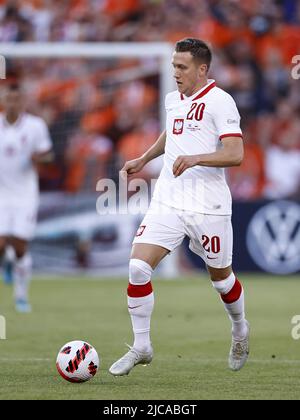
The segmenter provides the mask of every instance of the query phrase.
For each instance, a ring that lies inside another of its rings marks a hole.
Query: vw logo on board
[[[251,220],[248,226],[246,238],[246,242],[248,250],[255,263],[265,271],[277,274],[287,274],[294,273],[300,270],[300,206],[296,203],[289,201],[276,201],[264,206],[257,211]]]

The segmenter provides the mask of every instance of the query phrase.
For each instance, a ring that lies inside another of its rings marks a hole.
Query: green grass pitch
[[[250,358],[245,367],[239,372],[230,372],[227,367],[227,359],[230,343],[230,324],[217,295],[211,286],[206,275],[201,274],[197,277],[163,281],[158,279],[153,280],[156,302],[152,323],[152,338],[155,354],[152,364],[146,367],[138,366],[126,377],[114,378],[108,372],[109,366],[126,351],[125,342],[132,343],[131,327],[126,305],[126,279],[107,279],[99,281],[82,278],[33,281],[32,290],[33,314],[18,314],[14,312],[11,296],[12,288],[0,284],[0,313],[6,317],[7,327],[7,340],[0,340],[0,399],[123,399],[127,400],[162,399],[300,399],[300,340],[294,340],[291,335],[291,319],[296,314],[300,314],[300,278],[288,277],[241,275],[247,299],[247,316],[251,325]],[[96,348],[101,359],[100,371],[90,382],[82,384],[71,384],[62,379],[56,371],[55,363],[57,352],[64,343],[76,339],[86,340]]]

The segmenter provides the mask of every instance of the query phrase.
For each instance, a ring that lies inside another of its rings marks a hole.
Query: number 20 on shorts
[[[210,252],[212,252],[216,254],[220,252],[220,240],[219,236],[214,236],[210,238],[208,236],[204,235],[202,235],[202,245],[205,251]]]

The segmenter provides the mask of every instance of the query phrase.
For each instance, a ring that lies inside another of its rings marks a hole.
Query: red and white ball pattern
[[[59,373],[65,380],[76,383],[85,382],[94,377],[99,368],[99,358],[96,350],[88,342],[77,340],[65,344],[59,351],[56,362],[56,366]]]

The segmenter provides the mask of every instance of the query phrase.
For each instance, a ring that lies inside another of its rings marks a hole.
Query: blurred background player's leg
[[[12,233],[9,239],[9,243],[15,251],[15,260],[12,272],[14,288],[14,293],[15,307],[18,312],[31,312],[31,306],[29,303],[29,289],[32,272],[32,260],[28,248],[30,242],[34,235],[36,225],[37,205],[35,201],[29,204],[31,205],[12,207],[13,220],[11,229]]]
[[[28,251],[28,242],[22,239],[17,238],[13,237],[10,241],[14,249],[16,257],[13,267],[14,291],[15,307],[18,312],[31,312],[31,306],[29,303],[29,286],[31,278],[32,272],[32,262],[30,253]]]
[[[3,271],[3,265],[5,254],[6,245],[7,241],[7,238],[3,236],[0,236],[0,266],[2,269]]]
[[[15,252],[13,247],[9,245],[5,248],[5,250],[2,261],[3,275],[3,279],[4,283],[9,285],[13,283],[13,269],[16,258]]]
[[[11,230],[12,212],[10,206],[4,205],[3,201],[0,198],[0,265],[2,277],[5,283],[7,279],[7,269],[6,265],[7,259],[8,239],[10,235]]]

